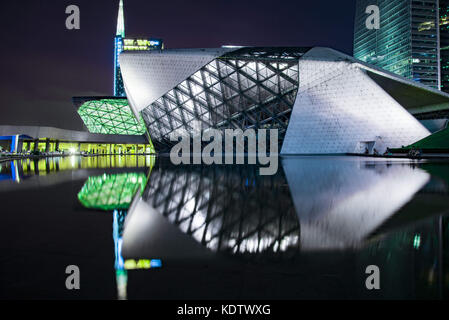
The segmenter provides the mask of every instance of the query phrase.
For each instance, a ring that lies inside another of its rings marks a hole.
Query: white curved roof
[[[217,48],[213,49],[168,49],[160,51],[123,52],[120,56],[120,64],[126,92],[128,99],[133,110],[136,114],[158,99],[167,92],[214,59],[228,52],[236,50],[236,48]]]

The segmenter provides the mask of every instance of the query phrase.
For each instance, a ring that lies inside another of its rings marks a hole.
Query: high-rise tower
[[[117,30],[115,38],[114,55],[114,96],[125,96],[125,92],[121,73],[120,69],[119,56],[123,50],[124,46],[125,31],[124,18],[124,9],[123,0],[120,0],[119,7],[118,17],[117,22]]]
[[[441,62],[441,89],[449,94],[449,0],[439,0],[440,22],[440,44],[441,52],[440,50]]]
[[[354,43],[354,57],[392,72],[435,88],[441,89],[440,32],[440,3],[445,1],[430,0],[357,0]],[[377,5],[380,10],[380,29],[368,29],[365,22],[369,16],[366,12],[369,5]]]
[[[164,47],[162,39],[125,38],[124,8],[123,1],[124,0],[120,0],[119,7],[117,23],[117,27],[115,39],[114,52],[114,96],[122,97],[126,96],[121,72],[119,58],[120,54],[124,51],[129,51],[162,50]]]

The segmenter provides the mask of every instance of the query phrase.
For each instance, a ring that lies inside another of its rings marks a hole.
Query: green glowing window
[[[143,192],[147,182],[147,178],[144,173],[125,173],[123,174],[105,175],[93,177],[89,177],[81,190],[78,194],[78,198],[84,207],[91,209],[98,209],[108,211],[119,209],[128,209],[135,194],[140,187],[140,192]]]
[[[92,133],[128,135],[143,135],[146,131],[142,118],[136,119],[126,99],[104,99],[100,100],[94,100],[86,102],[77,110],[79,114],[88,129]]]

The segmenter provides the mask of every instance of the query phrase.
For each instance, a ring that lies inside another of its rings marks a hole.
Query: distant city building
[[[124,97],[126,96],[123,84],[122,75],[121,75],[119,58],[120,54],[124,51],[149,50],[161,50],[164,48],[162,39],[126,38],[125,37],[124,10],[123,0],[120,0],[117,24],[117,30],[115,38],[114,53],[114,96]]]
[[[49,155],[74,154],[84,153],[105,154],[147,154],[155,152],[152,144],[145,135],[126,134],[106,134],[69,130],[58,128],[42,126],[6,126],[0,125],[0,149],[9,153],[45,153]]]
[[[440,12],[440,44],[441,52],[440,50],[441,60],[441,90],[446,91],[444,92],[449,92],[449,0],[439,0]]]
[[[440,48],[449,46],[448,23],[447,19],[448,1],[428,0],[357,0],[355,22],[354,51],[354,57],[368,63],[421,83],[438,89],[442,88],[448,90],[449,77],[447,48],[441,53],[442,63],[440,63]],[[366,11],[369,5],[377,5],[380,10],[380,29],[367,29],[366,22],[369,15]],[[441,15],[441,38],[440,35],[440,13]]]

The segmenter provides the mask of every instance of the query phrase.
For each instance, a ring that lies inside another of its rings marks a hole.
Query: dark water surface
[[[172,166],[167,159],[141,156],[74,157],[4,162],[0,164],[0,212],[1,216],[0,267],[0,299],[54,299],[408,299],[447,299],[449,291],[449,219],[449,163],[438,161],[419,162],[341,157],[291,157],[282,159],[276,176],[260,176],[257,166]],[[381,276],[381,290],[367,290],[365,269],[370,265],[378,265]],[[67,265],[78,265],[81,276],[81,290],[66,290]],[[154,265],[159,260],[163,263],[161,269]]]

